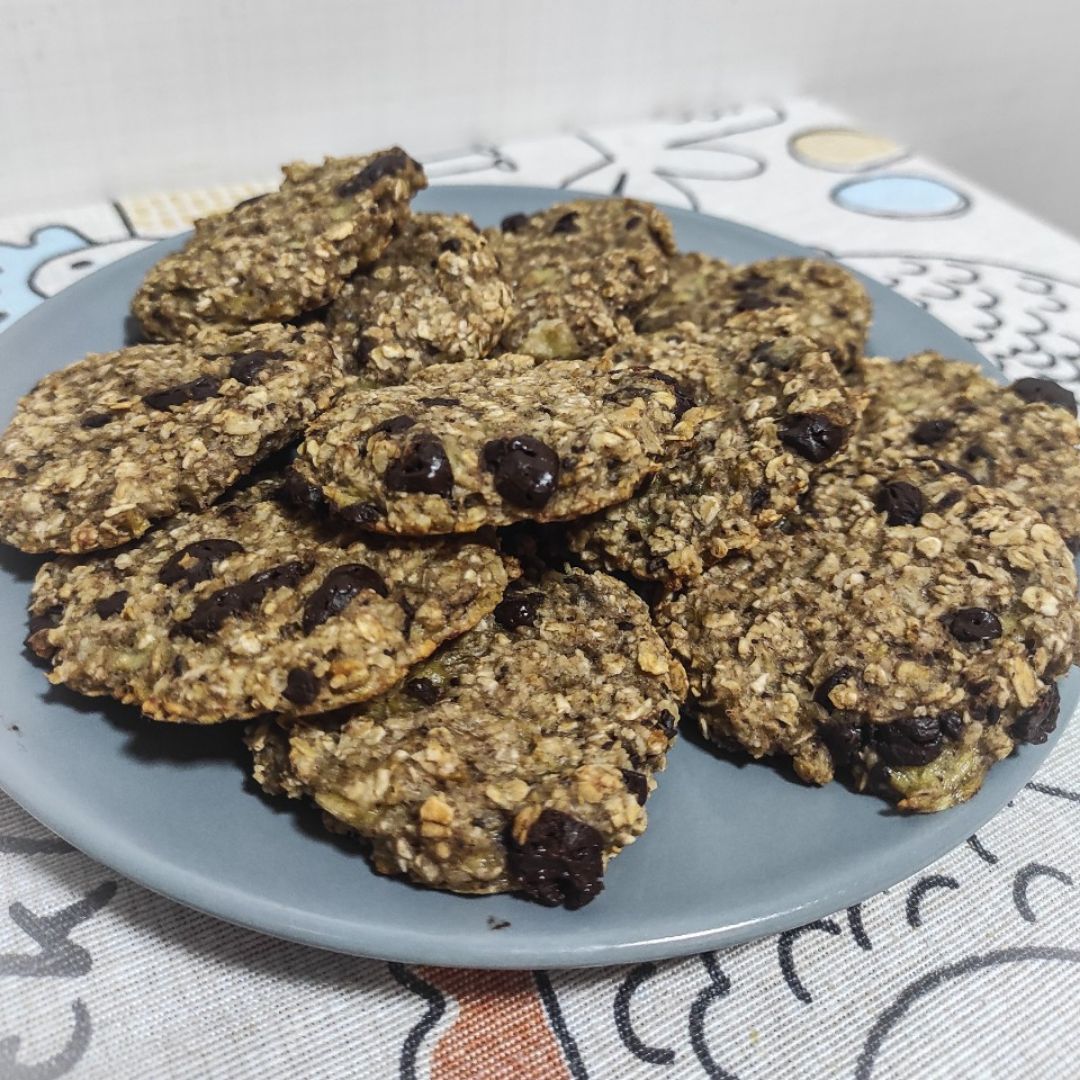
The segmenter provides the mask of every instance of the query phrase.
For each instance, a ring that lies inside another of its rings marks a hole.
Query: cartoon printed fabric
[[[622,969],[493,973],[408,967],[333,955],[228,926],[140,889],[70,848],[0,794],[0,1080],[51,1080],[58,1077],[333,1077],[471,1078],[849,1077],[1063,1077],[1080,1075],[1080,734],[1074,723],[1041,771],[987,827],[926,871],[859,905],[804,927],[730,950]],[[423,155],[432,182],[543,185],[622,193],[735,219],[817,248],[892,286],[972,342],[1010,378],[1033,373],[1080,385],[1080,244],[963,179],[812,101],[731,109],[683,120],[653,121]],[[0,219],[0,330],[83,275],[269,185],[265,178],[244,186],[118,200],[45,215]]]

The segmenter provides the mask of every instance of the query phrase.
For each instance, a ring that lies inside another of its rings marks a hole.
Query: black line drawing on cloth
[[[782,932],[778,937],[778,958],[782,974],[788,987],[797,999],[807,1004],[813,1003],[812,996],[800,979],[795,968],[793,949],[795,943],[803,934],[814,931],[825,932],[838,937],[842,931],[838,924],[833,919],[823,919],[814,921],[798,928]]]
[[[534,971],[533,975],[535,983],[550,1024],[560,1044],[565,1062],[574,1080],[588,1080],[588,1074],[576,1042],[567,1025],[549,975],[543,971]]]
[[[1041,877],[1051,878],[1069,887],[1073,887],[1074,883],[1072,877],[1063,871],[1051,866],[1032,862],[1021,868],[1015,876],[1013,886],[1013,900],[1018,912],[1025,921],[1032,923],[1037,922],[1037,917],[1031,907],[1028,898],[1028,890],[1033,879]]]
[[[711,1080],[737,1080],[734,1074],[725,1070],[716,1063],[710,1051],[704,1029],[706,1015],[710,1006],[727,995],[731,988],[730,980],[717,964],[715,953],[710,952],[699,955],[709,977],[709,984],[698,993],[691,1006],[689,1017],[689,1030],[691,1047],[702,1068]]]
[[[631,1001],[636,990],[656,973],[655,963],[643,963],[632,968],[618,989],[614,1001],[614,1018],[618,1035],[626,1049],[638,1059],[649,1064],[660,1065],[669,1065],[674,1062],[676,1055],[674,1049],[651,1047],[645,1044],[633,1030],[630,1013]]]
[[[417,1080],[417,1057],[419,1049],[427,1035],[438,1023],[446,1011],[446,999],[440,990],[416,975],[400,963],[389,963],[387,967],[392,977],[403,987],[423,999],[428,1006],[424,1014],[409,1032],[402,1045],[399,1068],[402,1080]]]
[[[511,173],[519,171],[516,163],[496,146],[490,145],[473,145],[460,150],[454,150],[421,158],[425,172],[430,180],[437,181],[449,176],[457,176],[492,170],[502,173]]]
[[[987,849],[980,840],[976,833],[967,839],[967,844],[981,860],[992,866],[998,863],[999,857]]]
[[[847,908],[846,912],[849,928],[855,941],[859,948],[865,951],[873,951],[873,946],[871,940],[866,932],[862,916],[862,904],[856,904]]]
[[[66,854],[76,851],[71,845],[56,837],[36,839],[32,838],[0,834],[0,854]]]
[[[54,1080],[70,1072],[82,1058],[88,1048],[92,1034],[92,1026],[89,1011],[81,999],[76,999],[71,1006],[74,1019],[74,1027],[64,1047],[49,1059],[35,1064],[23,1064],[16,1060],[21,1041],[17,1035],[0,1039],[0,1080]]]
[[[921,927],[922,923],[921,905],[925,897],[931,892],[943,889],[958,890],[961,886],[956,879],[945,875],[930,875],[919,880],[910,890],[906,903],[906,917],[909,925],[914,929]]]
[[[1049,785],[1045,785],[1031,780],[1026,786],[1027,788],[1046,795],[1080,803],[1080,792],[1075,792]]]
[[[868,1034],[856,1065],[855,1080],[870,1080],[878,1057],[887,1038],[894,1030],[914,1003],[927,994],[953,981],[996,966],[1028,961],[1040,961],[1080,963],[1080,950],[1053,947],[1028,946],[1003,949],[980,955],[974,955],[930,972],[908,986],[877,1019]]]
[[[108,904],[117,891],[118,883],[110,880],[102,883],[78,901],[50,916],[39,916],[17,901],[9,906],[9,916],[14,923],[41,948],[37,954],[0,954],[0,974],[27,977],[69,977],[85,975],[92,968],[92,958],[85,948],[70,940],[68,936],[79,924],[86,921]]]

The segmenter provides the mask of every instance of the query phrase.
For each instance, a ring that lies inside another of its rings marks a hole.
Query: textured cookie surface
[[[858,453],[870,457],[888,448],[917,457],[932,457],[961,469],[979,482],[1011,491],[1030,505],[1061,532],[1074,552],[1080,549],[1080,426],[1076,419],[1076,403],[1070,392],[1049,379],[1025,378],[1007,388],[987,378],[978,367],[927,352],[896,363],[878,359],[867,361],[865,370],[866,388],[871,392]]]
[[[523,519],[554,520],[579,516],[627,498],[642,478],[659,469],[667,441],[688,438],[698,413],[681,416],[689,404],[662,374],[646,369],[611,371],[606,365],[588,361],[539,363],[532,357],[507,354],[495,360],[427,367],[407,386],[348,391],[310,428],[295,460],[292,490],[320,492],[344,519],[374,531],[414,534],[461,532]]]
[[[667,263],[675,248],[670,220],[654,206],[634,200],[615,198],[567,202],[529,216],[517,213],[504,220],[501,229],[488,232],[515,297],[515,314],[502,338],[506,349],[545,359],[594,356],[632,330],[632,319],[667,281]]]
[[[882,792],[912,811],[941,810],[973,795],[991,764],[1009,753],[1017,741],[1043,742],[1056,721],[1058,696],[1055,682],[1076,659],[1079,623],[1073,562],[1058,533],[1009,493],[978,486],[933,465],[898,462],[880,463],[854,478],[831,473],[818,478],[796,521],[763,537],[750,557],[737,557],[714,568],[659,610],[661,632],[687,668],[703,731],[719,743],[744,747],[752,756],[789,755],[802,779],[824,784],[837,772],[849,772],[859,786]]]
[[[146,334],[157,340],[177,340],[208,324],[235,327],[257,322],[286,320],[322,306],[335,297],[357,266],[377,260],[406,216],[412,195],[427,185],[421,167],[398,147],[365,156],[327,159],[320,165],[296,163],[285,166],[282,188],[196,222],[194,233],[181,251],[165,257],[146,276],[131,305]]]
[[[499,263],[489,243],[466,215],[413,214],[376,264],[351,279],[327,311],[327,326],[336,352],[367,386],[404,383],[423,367],[434,364],[484,358],[494,348],[511,315],[511,290],[499,275]]]
[[[706,257],[683,257],[675,266],[670,284],[636,321],[641,330],[663,329],[685,319],[706,330],[721,329],[735,314],[759,312],[761,328],[776,315],[790,312],[794,317],[793,331],[810,339],[830,353],[839,370],[847,372],[857,368],[864,351],[872,313],[870,298],[855,277],[837,264],[810,259],[796,258],[771,259],[732,268]]]
[[[203,508],[268,455],[300,434],[307,422],[329,406],[342,382],[322,331],[265,324],[237,334],[204,333],[184,344],[135,346],[113,353],[94,355],[45,377],[19,404],[16,415],[0,442],[0,539],[28,551],[83,552],[116,546],[143,534],[153,522],[183,509]]]
[[[600,892],[605,863],[646,828],[644,804],[673,737],[679,705],[685,694],[685,677],[652,628],[645,605],[625,586],[606,576],[572,571],[513,586],[491,616],[412,671],[399,689],[359,707],[282,729],[266,722],[250,732],[257,778],[268,791],[311,795],[324,810],[371,841],[374,866],[383,873],[404,874],[423,884],[470,894],[515,890],[543,903],[579,907]]]
[[[130,550],[80,563],[66,558],[41,567],[32,591],[29,646],[53,663],[50,680],[91,695],[108,695],[138,706],[153,719],[207,723],[277,711],[293,714],[323,711],[378,694],[399,679],[409,665],[429,655],[441,642],[471,627],[494,607],[508,582],[507,563],[491,549],[474,543],[441,542],[421,546],[362,542],[285,507],[273,496],[279,482],[266,480],[203,513],[177,516]]]
[[[711,336],[682,323],[669,330],[624,340],[605,355],[617,368],[647,365],[675,379],[707,415],[688,442],[674,445],[664,467],[628,500],[570,528],[570,544],[588,563],[597,562],[673,588],[700,575],[707,568],[734,551],[751,547],[762,532],[792,510],[816,467],[842,450],[856,421],[860,399],[849,391],[828,355],[807,339],[729,330]]]

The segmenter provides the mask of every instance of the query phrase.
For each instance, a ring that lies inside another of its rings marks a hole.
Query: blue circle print
[[[851,211],[876,216],[913,219],[954,216],[965,211],[971,203],[967,197],[941,181],[921,176],[905,175],[881,175],[846,181],[833,188],[831,195],[836,204]]]

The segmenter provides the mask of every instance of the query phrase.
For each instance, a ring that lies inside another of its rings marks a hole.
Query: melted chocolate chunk
[[[656,727],[664,733],[667,737],[672,738],[676,734],[678,720],[676,716],[667,710],[661,710],[656,719]]]
[[[752,512],[758,512],[769,504],[770,498],[770,489],[766,486],[759,486],[752,491],[749,498],[749,507]]]
[[[114,419],[114,414],[110,412],[100,412],[85,415],[80,421],[80,427],[84,429],[98,429],[106,425]]]
[[[848,711],[838,711],[833,714],[828,721],[820,727],[819,733],[836,767],[842,769],[849,768],[855,761],[864,744],[864,731],[860,714]]]
[[[336,194],[343,198],[359,194],[369,189],[377,182],[385,177],[404,171],[410,164],[417,167],[416,163],[401,149],[395,148],[377,156],[351,178],[337,187]]]
[[[290,469],[281,490],[286,501],[294,506],[316,514],[324,514],[328,507],[327,502],[321,490],[318,486],[307,481],[295,471]]]
[[[1053,380],[1035,377],[1027,377],[1016,381],[1009,388],[1027,403],[1042,403],[1062,408],[1074,415],[1077,416],[1077,402],[1075,396],[1066,388]]]
[[[554,223],[551,229],[551,234],[559,234],[576,233],[581,231],[577,221],[579,216],[577,211],[569,211],[557,219]]]
[[[887,765],[902,767],[926,765],[936,759],[943,749],[942,731],[937,717],[926,716],[922,717],[906,717],[884,726],[875,732],[879,755]]]
[[[678,419],[687,411],[695,406],[695,402],[685,390],[681,383],[672,376],[666,373],[651,369],[643,369],[641,373],[643,377],[649,378],[663,383],[672,389],[675,399],[674,415]]]
[[[644,805],[649,793],[647,777],[643,774],[632,770],[622,769],[621,773],[627,790],[635,797],[639,805]]]
[[[921,520],[924,509],[924,498],[919,488],[912,484],[902,481],[894,481],[881,485],[875,498],[875,510],[886,513],[886,522],[887,526],[910,525],[917,525]]]
[[[245,207],[253,206],[266,198],[267,193],[264,193],[246,198],[235,204],[232,210],[236,210]]]
[[[852,678],[856,674],[855,669],[847,666],[842,666],[827,676],[816,689],[813,696],[813,700],[830,714],[836,711],[837,707],[832,703],[829,696],[836,687]]]
[[[271,591],[281,588],[294,588],[312,568],[311,562],[293,561],[260,571],[239,584],[220,589],[210,594],[198,603],[190,616],[171,627],[170,635],[186,637],[199,642],[206,642],[221,629],[227,619],[245,614],[256,608]]]
[[[150,408],[161,411],[167,410],[171,407],[206,400],[217,395],[220,385],[220,380],[212,376],[204,375],[186,384],[182,384],[144,395],[142,401]]]
[[[101,619],[108,619],[120,613],[125,605],[130,593],[125,590],[120,590],[98,601],[94,605],[95,612]]]
[[[231,361],[228,376],[246,385],[251,385],[256,382],[261,371],[268,365],[276,361],[285,359],[285,353],[280,351],[255,350],[250,352],[235,355]]]
[[[509,503],[529,509],[539,509],[545,506],[554,494],[558,483],[560,466],[557,454],[546,444],[528,435],[521,435],[488,441],[482,449],[482,464],[493,473],[493,483],[498,494]]]
[[[495,608],[493,612],[494,619],[503,629],[511,631],[521,626],[533,626],[538,615],[539,606],[543,600],[543,594],[535,592],[514,592],[501,601]]]
[[[959,642],[970,643],[991,640],[1001,637],[1002,627],[999,619],[991,610],[977,607],[957,609],[948,620],[948,630]]]
[[[922,421],[916,425],[911,434],[912,441],[920,445],[925,445],[929,446],[938,444],[948,438],[955,426],[953,421],[946,419],[931,419]]]
[[[739,298],[736,305],[736,312],[744,312],[758,310],[767,310],[779,306],[780,302],[761,293],[747,292],[743,293]]]
[[[602,858],[603,838],[595,828],[563,812],[548,808],[543,810],[531,827],[523,844],[511,843],[508,853],[508,865],[517,885],[530,898],[548,906],[564,905],[571,910],[582,907],[602,891],[603,863]]]
[[[309,633],[317,626],[343,611],[352,599],[361,591],[370,590],[383,597],[387,596],[388,588],[382,577],[372,568],[363,564],[345,564],[331,570],[305,603],[302,624],[305,633]]]
[[[455,237],[451,237],[443,241],[440,246],[440,252],[460,253],[462,247],[462,243],[460,239]]]
[[[385,507],[376,503],[365,501],[360,501],[336,508],[333,510],[339,518],[345,522],[363,527],[372,525],[380,520],[385,514]]]
[[[440,407],[438,406],[449,407],[456,406],[461,404],[460,399],[451,397],[426,397],[420,399],[420,404],[430,407]]]
[[[512,233],[516,233],[527,227],[530,219],[528,215],[519,212],[507,216],[502,221],[500,227],[503,232]]]
[[[428,707],[434,705],[440,697],[440,687],[432,680],[426,676],[407,680],[403,688],[407,694]]]
[[[212,577],[214,564],[232,554],[245,552],[243,546],[237,542],[229,539],[211,539],[192,542],[173,554],[163,565],[158,574],[158,581],[168,587],[179,583],[183,589],[189,589]]]
[[[944,736],[952,741],[959,741],[962,737],[964,729],[964,722],[961,714],[954,711],[948,711],[941,714],[939,718],[939,725]]]
[[[1010,728],[1010,735],[1019,742],[1040,744],[1045,742],[1049,734],[1054,731],[1060,710],[1060,695],[1057,684],[1051,684],[1034,705],[1020,713],[1013,722]]]
[[[792,417],[786,425],[780,429],[779,436],[781,442],[805,459],[815,464],[825,461],[838,451],[844,442],[846,432],[823,415],[814,413],[807,413]]]
[[[413,417],[406,415],[399,415],[380,422],[368,433],[368,437],[380,433],[386,433],[392,435],[399,434],[413,427],[416,422]]]
[[[31,637],[40,632],[55,628],[59,625],[64,613],[64,604],[55,604],[40,612],[29,616],[28,623],[28,633],[24,644],[28,644]]]
[[[311,704],[317,699],[319,688],[319,680],[311,671],[301,668],[293,668],[288,672],[286,686],[282,694],[285,699],[295,705],[303,707]]]
[[[447,497],[452,493],[454,481],[451,464],[441,441],[432,434],[422,433],[414,437],[402,456],[388,466],[384,476],[384,482],[388,490],[415,493],[431,494]]]

